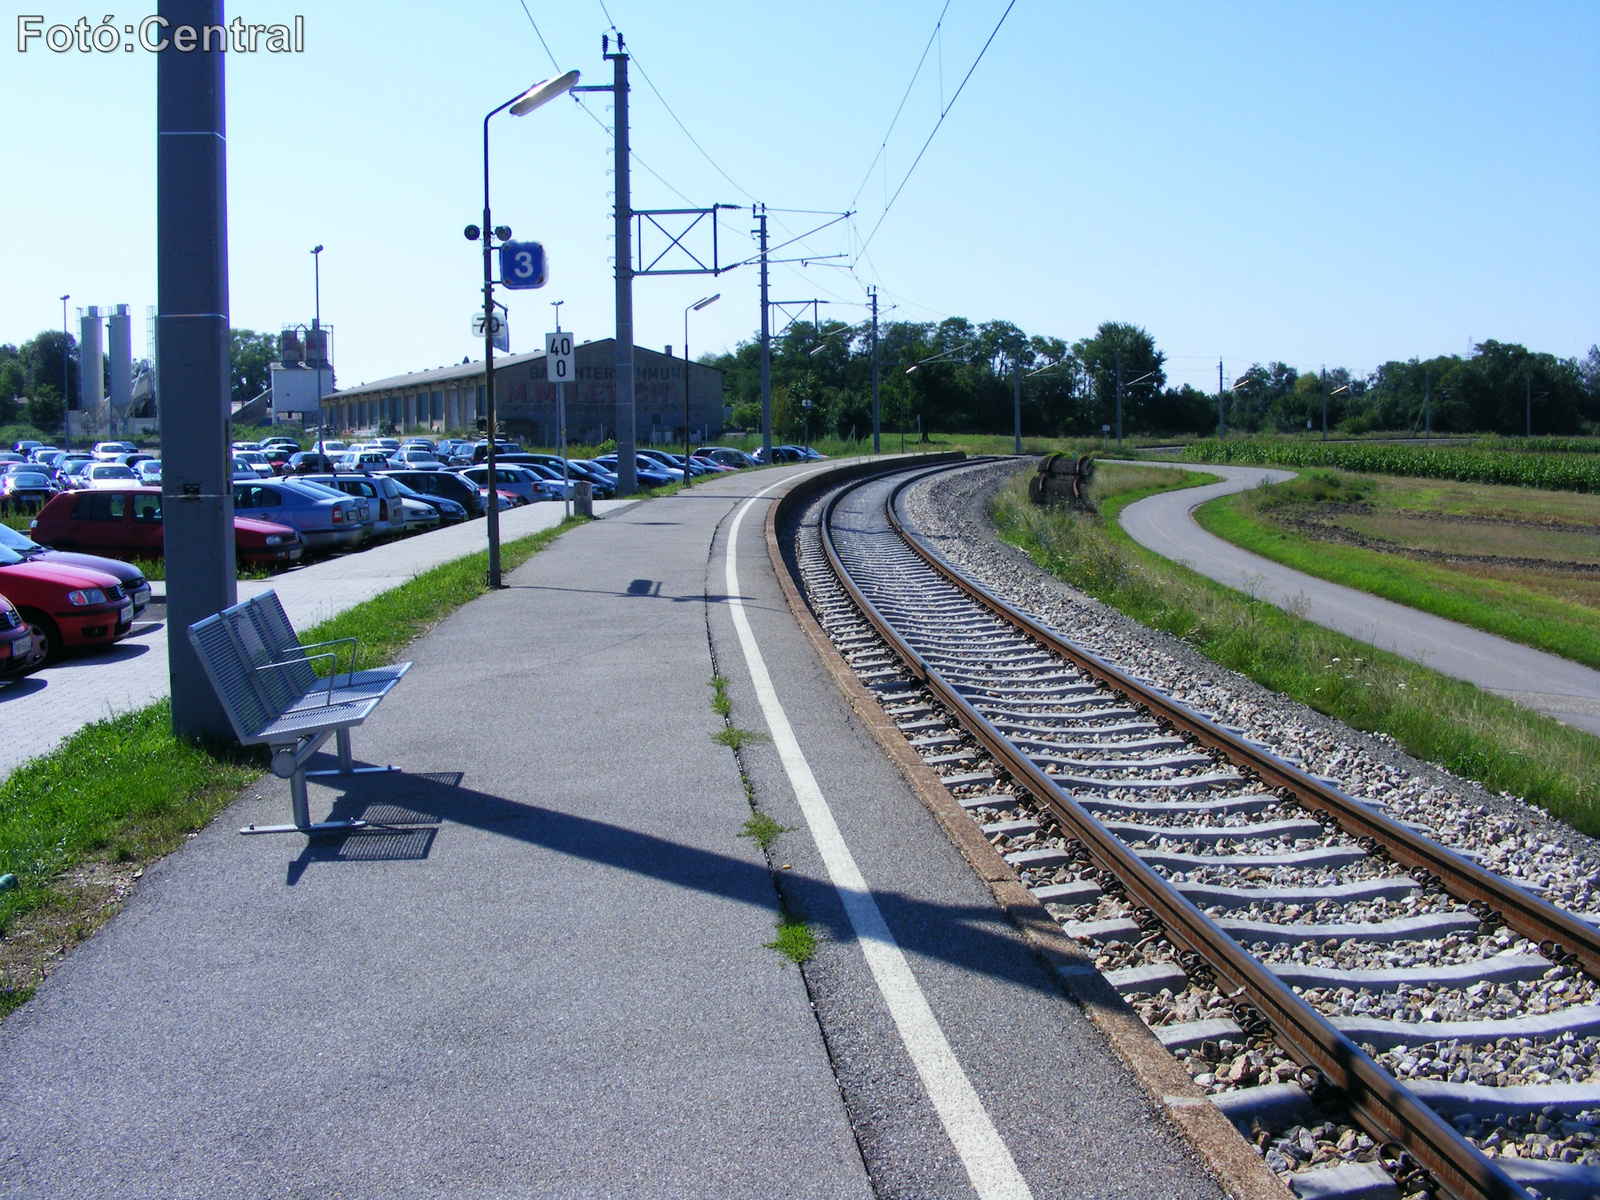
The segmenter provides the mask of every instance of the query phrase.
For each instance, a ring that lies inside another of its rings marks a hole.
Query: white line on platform
[[[737,572],[738,538],[743,519],[757,500],[780,484],[776,482],[748,499],[735,516],[727,539],[726,584],[731,615],[764,717],[801,809],[876,982],[921,1079],[978,1195],[986,1200],[1031,1200],[1031,1191],[948,1042],[851,853],[803,753],[778,696],[743,607]]]

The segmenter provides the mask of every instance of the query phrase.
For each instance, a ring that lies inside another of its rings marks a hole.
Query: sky
[[[1230,381],[1255,361],[1370,370],[1388,359],[1461,352],[1489,337],[1578,357],[1600,338],[1600,3],[1071,3],[1060,0],[697,1],[670,5],[639,0],[253,1],[227,10],[252,23],[305,21],[302,54],[230,54],[227,71],[231,323],[270,332],[313,316],[313,245],[321,244],[321,302],[342,386],[482,356],[469,324],[481,301],[481,252],[461,231],[482,217],[482,115],[557,69],[580,69],[585,85],[611,82],[600,36],[620,28],[632,55],[633,207],[743,206],[718,214],[721,260],[741,263],[752,254],[750,204],[769,206],[773,243],[788,242],[772,271],[773,300],[825,300],[824,320],[863,321],[867,285],[879,287],[884,320],[1008,319],[1029,332],[1077,340],[1108,319],[1142,324],[1168,355],[1169,379],[1214,389],[1219,357]],[[146,306],[155,304],[155,54],[16,51],[19,12],[70,25],[83,13],[48,1],[10,10],[0,89],[9,153],[1,200],[0,341],[18,342],[61,322],[61,304],[131,304],[141,352]],[[507,293],[513,351],[541,350],[559,299],[562,325],[587,340],[613,334],[611,96],[596,92],[491,121],[493,221],[547,246],[552,276],[544,290]],[[760,328],[756,269],[747,264],[719,275],[639,278],[634,285],[636,342],[682,352],[685,306],[716,292],[722,299],[692,317],[690,352],[728,350]],[[154,10],[117,11],[118,26]]]

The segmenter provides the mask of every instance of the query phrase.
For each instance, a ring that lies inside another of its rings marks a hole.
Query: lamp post
[[[483,168],[484,196],[482,229],[469,225],[465,232],[468,240],[476,240],[481,235],[483,246],[483,284],[486,385],[486,465],[489,494],[486,516],[488,547],[488,587],[498,589],[501,585],[498,495],[496,468],[496,427],[494,376],[494,306],[492,268],[492,244],[495,239],[504,242],[511,238],[509,227],[494,228],[491,223],[490,189],[489,122],[494,115],[509,109],[513,116],[523,116],[572,88],[578,82],[580,72],[573,70],[558,77],[540,82],[490,111],[483,119]]]
[[[68,327],[67,302],[70,298],[70,294],[65,294],[60,297],[63,308],[63,340],[61,350],[63,362],[63,387],[62,391],[63,407],[63,450],[70,450],[69,364],[67,344],[69,336]]]
[[[684,381],[684,414],[685,426],[684,430],[685,444],[683,482],[686,488],[691,485],[690,459],[691,455],[690,432],[690,380],[689,317],[690,313],[702,310],[720,299],[720,292],[690,304],[684,311],[684,341],[683,345],[684,363],[683,373]]]
[[[326,356],[322,349],[322,341],[320,336],[317,340],[318,349],[317,370],[318,429],[317,449],[319,454],[324,453],[325,431],[322,385],[322,364]],[[314,332],[320,332],[320,254],[324,249],[323,245],[319,244],[310,250],[314,260],[314,314],[312,328]]]

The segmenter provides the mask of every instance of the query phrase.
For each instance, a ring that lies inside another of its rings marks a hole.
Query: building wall
[[[373,429],[386,424],[445,429],[469,429],[486,412],[484,374],[480,365],[476,372],[457,377],[340,393],[336,398],[335,423],[343,430]],[[496,414],[505,433],[549,446],[557,442],[556,385],[545,381],[545,359],[541,356],[496,367]],[[566,386],[567,426],[570,440],[594,444],[615,436],[614,343],[608,339],[575,348],[575,380]],[[683,359],[635,347],[636,435],[641,442],[658,440],[682,441],[684,424]],[[722,432],[722,372],[690,363],[690,430],[698,440],[709,440]]]

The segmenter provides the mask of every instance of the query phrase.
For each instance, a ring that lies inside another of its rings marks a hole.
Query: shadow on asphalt
[[[389,809],[390,827],[313,839],[289,866],[286,883],[292,887],[312,865],[425,859],[435,837],[451,824],[471,827],[549,851],[775,912],[774,874],[768,867],[612,824],[460,787],[461,773],[442,773],[354,776],[333,805],[329,819],[378,818]],[[894,891],[873,891],[873,896],[901,948],[911,953],[1057,997],[1058,991],[1001,911],[992,905],[938,905]],[[776,875],[789,911],[806,919],[822,937],[842,944],[857,940],[831,881],[785,870]],[[407,812],[428,828],[403,828],[395,817]],[[338,777],[320,777],[318,783],[339,787]]]

